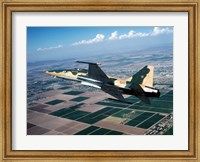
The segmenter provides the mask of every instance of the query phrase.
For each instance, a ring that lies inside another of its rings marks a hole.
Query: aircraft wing
[[[121,101],[125,101],[124,96],[123,98],[122,94],[118,89],[111,85],[105,84],[104,83],[101,87],[101,91],[102,90],[105,92],[118,99]]]
[[[102,82],[105,83],[112,83],[113,81],[107,77],[107,76],[98,65],[97,63],[85,62],[81,61],[77,61],[78,63],[82,63],[89,64],[88,75],[88,77]]]

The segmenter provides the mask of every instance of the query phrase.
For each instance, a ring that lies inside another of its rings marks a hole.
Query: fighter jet
[[[131,77],[128,78],[123,80],[106,75],[99,66],[100,64],[96,63],[80,61],[77,61],[77,63],[81,63],[89,65],[88,69],[81,69],[75,68],[77,69],[56,70],[46,71],[46,73],[59,78],[76,81],[80,82],[81,84],[101,89],[103,91],[109,94],[118,100],[122,102],[126,102],[125,97],[124,99],[123,94],[132,95],[136,96],[138,98],[142,101],[147,104],[151,104],[150,103],[149,97],[159,97],[160,93],[158,89],[154,88],[153,87],[153,79],[154,67],[148,65],[144,67],[139,71]]]

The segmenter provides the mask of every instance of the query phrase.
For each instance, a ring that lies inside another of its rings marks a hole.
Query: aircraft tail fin
[[[147,65],[135,74],[133,76],[130,81],[131,84],[130,87],[134,84],[135,85],[141,85],[149,87],[153,87],[153,79],[154,71],[154,67],[152,66]]]

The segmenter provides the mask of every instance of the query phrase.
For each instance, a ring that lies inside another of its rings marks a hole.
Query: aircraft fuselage
[[[64,79],[76,81],[80,82],[81,84],[89,86],[100,89],[109,94],[122,101],[125,101],[124,97],[121,94],[134,95],[146,103],[150,103],[148,97],[157,97],[161,96],[159,90],[152,87],[153,83],[153,67],[149,66],[146,66],[137,73],[134,76],[127,79],[119,79],[109,76],[106,75],[98,66],[98,64],[85,62],[78,62],[81,63],[88,63],[89,65],[89,70],[83,69],[78,69],[58,70],[46,71],[47,74]]]

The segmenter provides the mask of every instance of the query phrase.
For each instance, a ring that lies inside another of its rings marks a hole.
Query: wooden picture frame
[[[56,160],[54,161],[75,160],[79,161],[88,160],[124,160],[152,161],[156,160],[163,161],[199,161],[200,157],[199,151],[200,149],[200,142],[199,144],[200,137],[198,132],[200,131],[199,116],[199,81],[200,83],[199,72],[200,68],[199,63],[199,46],[198,42],[200,41],[199,23],[200,13],[199,9],[200,1],[196,0],[184,0],[182,1],[172,0],[168,2],[164,0],[164,1],[147,0],[137,1],[132,0],[118,1],[111,0],[109,1],[104,0],[95,2],[96,1],[85,0],[81,1],[75,0],[74,1],[68,0],[60,0],[62,1],[55,0],[37,1],[31,0],[27,1],[23,0],[5,0],[0,3],[1,7],[1,25],[0,30],[1,34],[1,54],[0,58],[1,64],[0,72],[1,76],[0,78],[1,88],[1,111],[0,115],[1,121],[1,126],[0,133],[1,137],[0,142],[1,156],[1,160],[10,161],[16,161],[20,160],[33,161],[37,159],[44,160]],[[164,151],[159,150],[155,151],[25,151],[27,150],[17,151],[12,150],[12,124],[12,67],[11,69],[12,61],[12,12],[36,12],[42,12],[81,11],[96,11],[105,12],[110,11],[117,12],[121,11],[126,12],[139,12],[188,12],[189,20],[189,44],[189,99],[189,130],[188,134],[189,148],[187,151],[172,150]]]

